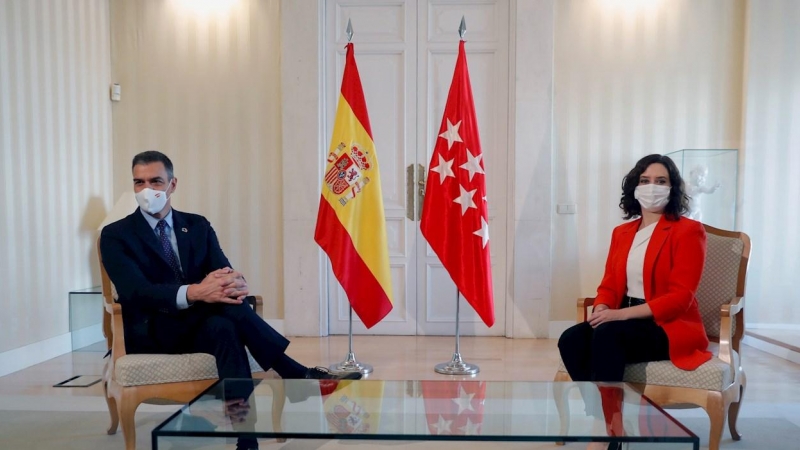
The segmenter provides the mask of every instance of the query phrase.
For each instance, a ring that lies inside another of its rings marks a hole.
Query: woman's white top
[[[656,222],[636,232],[635,237],[627,259],[627,296],[634,298],[644,299],[645,297],[643,282],[643,268],[646,251],[657,222]]]

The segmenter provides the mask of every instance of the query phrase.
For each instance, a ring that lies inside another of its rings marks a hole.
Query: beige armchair
[[[740,440],[741,436],[735,427],[746,385],[746,376],[741,364],[740,345],[744,332],[744,303],[745,283],[751,245],[746,233],[727,231],[705,225],[707,236],[707,254],[703,274],[696,294],[705,329],[711,344],[709,349],[714,355],[712,359],[693,371],[685,371],[677,368],[669,360],[627,365],[623,380],[661,406],[692,406],[704,408],[710,419],[709,450],[718,450],[726,417],[733,440]],[[588,316],[588,308],[594,303],[594,298],[578,299],[578,321],[585,321]],[[555,381],[570,381],[569,376],[562,362],[555,377]],[[563,396],[556,396],[560,410],[563,406]]]
[[[126,450],[135,450],[135,425],[134,418],[136,410],[141,403],[162,404],[176,404],[187,403],[209,387],[218,379],[215,360],[212,355],[203,353],[174,355],[168,354],[126,354],[122,316],[122,306],[115,302],[117,295],[104,267],[98,237],[97,250],[100,265],[104,303],[103,322],[103,332],[111,353],[103,372],[103,384],[111,421],[107,434],[115,434],[121,421]],[[279,431],[284,399],[282,383],[269,383],[274,391],[272,412],[273,428]],[[252,372],[264,372],[261,368],[248,353]],[[262,316],[262,298],[257,296],[255,308],[258,315]]]

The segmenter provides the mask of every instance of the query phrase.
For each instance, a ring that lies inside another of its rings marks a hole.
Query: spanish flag
[[[392,310],[392,292],[384,214],[378,162],[360,79],[353,52],[353,44],[348,42],[341,90],[323,182],[315,234],[315,240],[330,258],[333,271],[347,295],[353,309],[367,328],[371,328]]]

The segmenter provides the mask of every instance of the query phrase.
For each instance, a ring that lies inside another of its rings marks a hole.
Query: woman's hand
[[[604,305],[601,305],[589,316],[588,321],[593,328],[596,328],[600,324],[613,321],[624,320],[628,318],[625,310],[611,309]],[[604,306],[605,308],[599,309]]]
[[[605,304],[599,304],[593,308],[593,313],[598,312],[609,309],[609,308],[610,307]]]

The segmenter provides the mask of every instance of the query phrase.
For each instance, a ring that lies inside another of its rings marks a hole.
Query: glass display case
[[[99,286],[90,288],[75,290],[69,292],[69,329],[71,333],[72,341],[72,351],[83,349],[89,351],[98,351],[88,347],[93,344],[104,340],[102,330],[103,298],[101,288]],[[105,341],[101,347],[99,351],[105,350]]]
[[[738,149],[683,149],[678,151],[667,154],[677,165],[686,185],[686,189],[690,199],[690,211],[685,215],[705,224],[727,230],[736,230],[736,205],[738,182]]]

